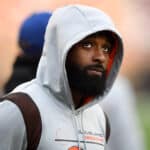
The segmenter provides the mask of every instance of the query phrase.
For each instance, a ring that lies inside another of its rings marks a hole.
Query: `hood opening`
[[[112,70],[112,65],[114,61],[117,51],[118,46],[118,42],[117,37],[113,37],[115,38],[115,42],[113,48],[113,49],[110,55],[110,59],[107,66],[106,77],[109,75],[111,68]],[[112,32],[112,34],[113,34],[113,33]]]
[[[69,50],[74,44],[78,42],[85,37],[91,34],[102,31],[109,31],[113,33],[118,39],[111,55],[110,63],[109,61],[107,68],[107,85],[104,95],[94,98],[91,102],[91,100],[87,102],[81,107],[78,110],[84,109],[94,104],[99,102],[107,93],[110,89],[115,79],[121,63],[122,61],[123,48],[122,41],[121,37],[110,18],[105,13],[98,9],[87,6],[77,5],[73,5],[71,6],[67,6],[63,8],[57,9],[53,14],[47,26],[43,51],[43,53],[39,63],[36,78],[39,83],[48,90],[51,94],[55,95],[56,99],[60,101],[70,108],[73,106],[72,97],[69,89],[68,82],[66,74],[65,67],[66,56]]]

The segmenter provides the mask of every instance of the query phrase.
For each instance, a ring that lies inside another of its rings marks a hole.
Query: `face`
[[[106,74],[107,66],[109,61],[113,46],[112,42],[109,39],[104,33],[99,32],[99,33],[94,34],[87,37],[76,44],[72,47],[68,54],[66,62],[66,68],[70,87],[82,93],[83,95],[88,96],[95,96],[102,95],[104,91],[106,78]]]

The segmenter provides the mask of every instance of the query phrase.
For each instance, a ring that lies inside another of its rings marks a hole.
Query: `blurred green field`
[[[142,128],[143,126],[145,139],[147,149],[145,150],[150,150],[150,96],[144,95],[140,96],[138,96],[138,109],[139,115],[141,122]]]

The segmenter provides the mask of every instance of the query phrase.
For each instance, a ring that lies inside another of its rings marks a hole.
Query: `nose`
[[[98,62],[103,63],[106,61],[107,57],[105,52],[101,49],[95,49],[93,57],[93,60]]]

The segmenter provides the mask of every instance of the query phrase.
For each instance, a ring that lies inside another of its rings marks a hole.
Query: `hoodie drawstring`
[[[83,150],[87,150],[86,144],[84,131],[83,120],[83,111],[81,111],[80,110],[79,115],[81,115],[81,126],[78,120],[78,116],[77,116],[75,111],[73,107],[72,108],[72,115],[74,116],[72,116],[74,124],[75,127],[77,140],[78,144],[79,150],[82,150],[81,147],[80,134],[82,134],[82,136],[84,148]],[[81,129],[81,132],[78,130]]]
[[[83,121],[83,109],[81,112],[81,127],[82,135],[84,146],[84,150],[87,150],[85,138],[85,135]]]
[[[79,136],[79,131],[78,131],[78,121],[77,121],[77,118],[76,118],[74,107],[72,106],[72,118],[73,118],[73,123],[74,123],[75,131],[76,131],[76,137],[77,137],[78,147],[80,148],[80,136]],[[79,150],[81,150],[79,149]]]

